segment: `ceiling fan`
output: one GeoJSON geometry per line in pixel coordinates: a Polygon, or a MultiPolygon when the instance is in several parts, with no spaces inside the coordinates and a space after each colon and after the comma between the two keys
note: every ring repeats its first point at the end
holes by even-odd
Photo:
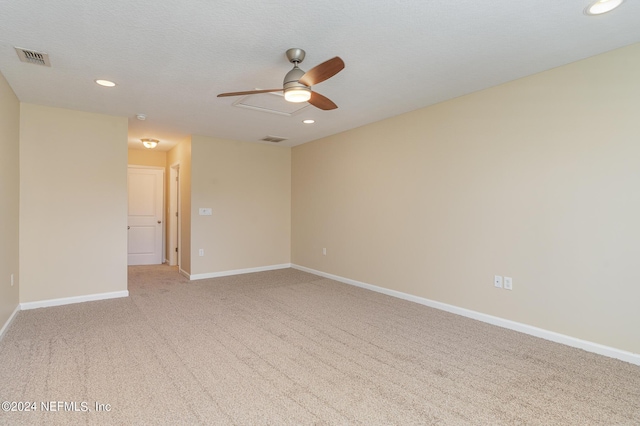
{"type": "Polygon", "coordinates": [[[332,77],[343,69],[345,65],[341,58],[335,57],[324,62],[316,66],[307,72],[304,71],[297,66],[304,60],[305,55],[305,51],[298,48],[294,48],[286,50],[286,55],[289,61],[294,64],[294,68],[285,75],[282,89],[270,89],[223,93],[216,96],[220,97],[237,96],[273,92],[284,92],[285,101],[294,102],[307,102],[316,107],[323,110],[329,110],[336,109],[337,105],[329,99],[322,95],[311,90],[311,86],[318,84],[332,77]]]}

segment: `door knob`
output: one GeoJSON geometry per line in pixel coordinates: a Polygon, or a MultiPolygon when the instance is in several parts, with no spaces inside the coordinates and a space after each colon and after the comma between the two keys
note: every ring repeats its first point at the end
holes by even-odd
{"type": "Polygon", "coordinates": [[[159,224],[163,223],[159,220],[156,222],[159,224]]]}
{"type": "Polygon", "coordinates": [[[130,226],[127,226],[128,231],[130,228],[130,226]]]}

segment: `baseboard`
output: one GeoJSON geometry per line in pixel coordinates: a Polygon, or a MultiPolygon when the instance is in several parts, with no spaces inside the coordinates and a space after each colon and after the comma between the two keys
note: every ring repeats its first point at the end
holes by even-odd
{"type": "Polygon", "coordinates": [[[523,333],[590,352],[616,359],[640,366],[640,354],[629,352],[547,330],[505,319],[432,300],[346,278],[301,266],[292,264],[292,268],[324,277],[347,284],[352,285],[438,309],[523,333]]]}
{"type": "Polygon", "coordinates": [[[198,280],[210,278],[214,278],[235,275],[250,273],[267,271],[290,268],[293,266],[289,263],[285,264],[273,265],[251,268],[244,269],[230,270],[218,272],[198,274],[189,275],[185,275],[191,280],[198,280]]]}
{"type": "Polygon", "coordinates": [[[190,278],[190,274],[182,269],[180,267],[179,269],[179,273],[187,278],[190,278]]]}
{"type": "Polygon", "coordinates": [[[5,333],[9,327],[14,318],[20,309],[20,307],[18,304],[8,319],[5,323],[0,330],[0,342],[4,336],[5,333]]]}
{"type": "Polygon", "coordinates": [[[128,297],[130,293],[126,290],[124,291],[112,292],[95,294],[80,296],[45,300],[32,302],[21,303],[19,306],[21,310],[27,310],[48,307],[58,306],[79,303],[83,302],[103,300],[117,298],[128,297]]]}

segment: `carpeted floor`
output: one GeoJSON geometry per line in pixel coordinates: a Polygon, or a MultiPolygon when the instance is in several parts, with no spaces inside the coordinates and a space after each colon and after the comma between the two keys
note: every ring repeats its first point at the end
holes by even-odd
{"type": "Polygon", "coordinates": [[[0,424],[317,424],[412,425],[511,424],[640,425],[640,367],[629,364],[291,269],[190,282],[168,266],[129,267],[129,298],[78,304],[20,312],[0,343],[0,401],[36,402],[36,412],[0,412],[0,424]]]}

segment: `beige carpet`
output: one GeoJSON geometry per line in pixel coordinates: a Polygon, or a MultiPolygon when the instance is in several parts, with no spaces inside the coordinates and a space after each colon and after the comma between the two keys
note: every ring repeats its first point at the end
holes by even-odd
{"type": "Polygon", "coordinates": [[[37,412],[0,413],[0,424],[324,424],[405,425],[513,424],[640,425],[640,367],[575,349],[290,269],[192,282],[180,277],[173,267],[130,267],[130,298],[87,303],[20,312],[0,344],[0,401],[36,401],[37,412]],[[74,411],[43,412],[41,403],[49,401],[76,402],[74,411]],[[95,403],[110,404],[110,411],[95,412],[95,403]]]}

